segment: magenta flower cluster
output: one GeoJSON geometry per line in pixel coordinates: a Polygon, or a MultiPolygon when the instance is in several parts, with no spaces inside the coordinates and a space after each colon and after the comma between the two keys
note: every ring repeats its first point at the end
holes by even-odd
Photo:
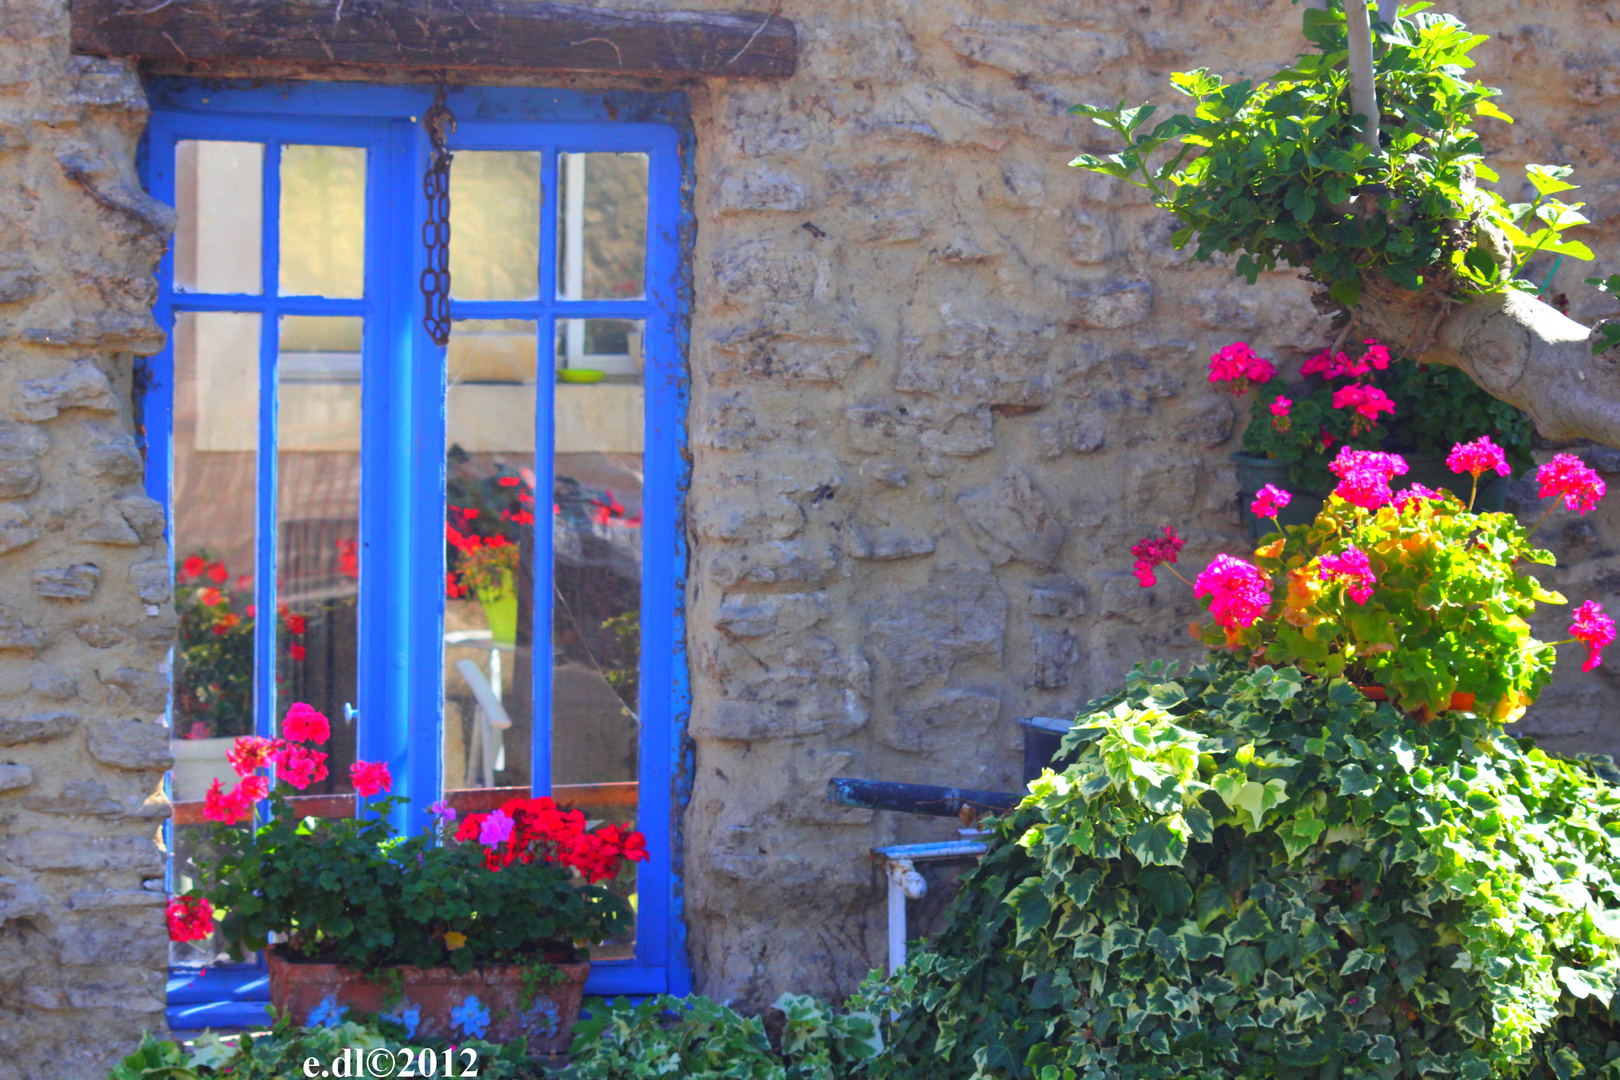
{"type": "Polygon", "coordinates": [[[1330,471],[1341,480],[1333,494],[1352,504],[1367,509],[1375,509],[1393,502],[1394,496],[1389,484],[1392,477],[1408,473],[1408,465],[1401,455],[1377,451],[1357,451],[1345,445],[1329,467],[1330,471]]]}
{"type": "Polygon", "coordinates": [[[1246,393],[1251,383],[1266,383],[1276,375],[1275,367],[1268,361],[1259,357],[1247,343],[1235,342],[1223,348],[1211,357],[1209,381],[1213,383],[1229,382],[1233,384],[1231,391],[1238,396],[1246,393]]]}
{"type": "Polygon", "coordinates": [[[1562,496],[1566,509],[1583,515],[1593,509],[1606,492],[1606,485],[1600,476],[1575,455],[1560,452],[1538,470],[1537,479],[1540,485],[1539,498],[1544,499],[1555,496],[1562,496]]]}
{"type": "Polygon", "coordinates": [[[1350,544],[1344,552],[1333,555],[1325,555],[1320,560],[1320,576],[1322,580],[1345,583],[1347,593],[1358,606],[1364,605],[1371,596],[1376,580],[1366,552],[1350,544]]]}
{"type": "Polygon", "coordinates": [[[1582,668],[1583,672],[1588,672],[1601,664],[1601,650],[1614,642],[1616,635],[1616,625],[1614,620],[1603,612],[1600,605],[1592,601],[1585,601],[1576,611],[1570,630],[1571,636],[1585,645],[1587,649],[1587,656],[1582,668]]]}
{"type": "Polygon", "coordinates": [[[1218,554],[1193,583],[1195,598],[1211,597],[1210,612],[1215,622],[1228,629],[1247,628],[1265,613],[1272,600],[1267,576],[1252,564],[1225,554],[1218,554]]]}
{"type": "Polygon", "coordinates": [[[1502,476],[1508,476],[1511,471],[1507,463],[1504,451],[1487,436],[1482,436],[1472,442],[1456,444],[1447,458],[1447,466],[1453,473],[1467,473],[1477,478],[1487,471],[1493,471],[1502,476]]]}
{"type": "Polygon", "coordinates": [[[1185,543],[1176,533],[1173,527],[1165,526],[1161,537],[1148,536],[1140,540],[1130,549],[1136,560],[1133,571],[1143,588],[1157,584],[1153,569],[1160,564],[1176,562],[1185,543]]]}
{"type": "Polygon", "coordinates": [[[1275,519],[1280,511],[1292,502],[1292,495],[1288,492],[1268,483],[1257,494],[1250,507],[1251,511],[1258,516],[1264,518],[1269,517],[1275,519]]]}

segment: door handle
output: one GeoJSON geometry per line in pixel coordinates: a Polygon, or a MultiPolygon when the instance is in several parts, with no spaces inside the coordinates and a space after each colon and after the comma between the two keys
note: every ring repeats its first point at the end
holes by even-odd
{"type": "Polygon", "coordinates": [[[352,703],[344,702],[343,713],[345,721],[352,726],[359,719],[359,711],[352,703]]]}

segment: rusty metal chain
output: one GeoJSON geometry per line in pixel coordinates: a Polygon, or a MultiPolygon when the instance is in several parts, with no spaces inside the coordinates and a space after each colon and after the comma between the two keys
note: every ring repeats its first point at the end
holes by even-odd
{"type": "Polygon", "coordinates": [[[450,169],[453,155],[447,148],[448,134],[455,129],[456,119],[447,105],[446,73],[442,70],[436,74],[434,102],[423,117],[432,148],[432,157],[424,176],[423,186],[427,202],[427,214],[423,230],[423,241],[428,261],[419,282],[424,301],[423,327],[429,337],[440,347],[446,346],[450,335],[450,295],[451,279],[449,266],[450,220],[450,169]]]}

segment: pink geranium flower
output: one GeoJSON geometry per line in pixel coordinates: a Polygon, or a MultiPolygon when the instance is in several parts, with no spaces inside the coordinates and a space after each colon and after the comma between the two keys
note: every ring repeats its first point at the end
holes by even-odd
{"type": "Polygon", "coordinates": [[[1271,402],[1269,407],[1272,415],[1271,423],[1274,429],[1279,432],[1287,432],[1291,426],[1290,411],[1293,403],[1291,399],[1285,396],[1279,396],[1271,402]]]}
{"type": "Polygon", "coordinates": [[[1540,484],[1539,498],[1544,499],[1561,495],[1568,510],[1583,514],[1593,509],[1606,492],[1606,485],[1602,478],[1574,454],[1560,453],[1538,469],[1537,478],[1540,484]]]}
{"type": "Polygon", "coordinates": [[[1246,628],[1265,613],[1271,602],[1268,578],[1256,567],[1244,561],[1221,553],[1198,576],[1194,585],[1195,597],[1209,596],[1211,614],[1216,623],[1228,629],[1246,628]]]}
{"type": "Polygon", "coordinates": [[[1376,509],[1391,502],[1394,498],[1388,483],[1394,475],[1404,475],[1409,470],[1406,462],[1400,455],[1375,451],[1359,451],[1344,445],[1328,469],[1341,479],[1333,494],[1354,505],[1368,509],[1376,509]]]}
{"type": "Polygon", "coordinates": [[[1473,442],[1455,444],[1447,459],[1447,467],[1455,473],[1467,473],[1477,478],[1487,471],[1494,471],[1501,476],[1509,476],[1510,469],[1506,461],[1504,451],[1487,436],[1482,436],[1473,442]]]}
{"type": "Polygon", "coordinates": [[[330,737],[330,726],[327,718],[308,704],[299,701],[290,707],[282,725],[282,733],[285,738],[297,742],[312,742],[323,745],[330,737]]]}
{"type": "Polygon", "coordinates": [[[1275,368],[1271,363],[1257,356],[1249,345],[1243,342],[1235,342],[1211,356],[1209,381],[1213,383],[1232,382],[1232,393],[1239,395],[1246,393],[1252,383],[1266,383],[1275,376],[1275,368]]]}
{"type": "Polygon", "coordinates": [[[1136,558],[1133,570],[1143,588],[1151,587],[1157,583],[1153,570],[1156,566],[1166,563],[1174,564],[1186,542],[1177,535],[1173,527],[1165,526],[1162,537],[1146,536],[1131,547],[1131,552],[1136,558]]]}
{"type": "Polygon", "coordinates": [[[320,751],[315,751],[298,744],[281,742],[271,757],[277,769],[277,778],[298,790],[303,790],[312,784],[326,778],[328,773],[325,763],[329,755],[320,751]]]}
{"type": "Polygon", "coordinates": [[[391,791],[391,775],[386,763],[357,761],[350,766],[350,778],[357,794],[364,798],[391,791]]]}
{"type": "Polygon", "coordinates": [[[1350,408],[1361,418],[1376,423],[1380,413],[1394,414],[1394,406],[1392,400],[1381,390],[1373,386],[1361,384],[1348,384],[1335,391],[1332,400],[1332,407],[1336,409],[1350,408]]]}
{"type": "Polygon", "coordinates": [[[276,743],[271,740],[256,736],[243,736],[236,739],[232,746],[227,752],[227,759],[239,777],[245,777],[269,765],[276,743]]]}
{"type": "Polygon", "coordinates": [[[1343,553],[1323,556],[1320,560],[1321,567],[1320,576],[1322,580],[1343,582],[1350,597],[1358,606],[1363,605],[1372,594],[1376,578],[1370,566],[1368,557],[1364,551],[1351,544],[1343,553]]]}
{"type": "Polygon", "coordinates": [[[166,920],[171,941],[182,942],[201,940],[209,936],[214,928],[214,911],[210,902],[205,897],[181,896],[169,901],[166,907],[166,920]]]}
{"type": "Polygon", "coordinates": [[[1280,511],[1292,502],[1292,494],[1267,483],[1257,494],[1251,505],[1251,511],[1262,518],[1269,517],[1275,519],[1280,511]]]}
{"type": "Polygon", "coordinates": [[[1616,638],[1616,625],[1614,620],[1604,613],[1600,605],[1592,601],[1586,601],[1576,610],[1570,633],[1573,638],[1582,642],[1587,647],[1587,656],[1582,668],[1583,672],[1588,672],[1602,663],[1601,650],[1614,642],[1616,638]]]}
{"type": "Polygon", "coordinates": [[[237,786],[229,792],[224,792],[218,779],[214,780],[209,790],[205,793],[204,808],[204,819],[228,825],[234,825],[246,820],[251,816],[253,805],[267,794],[267,783],[262,776],[249,776],[241,779],[237,786]]]}

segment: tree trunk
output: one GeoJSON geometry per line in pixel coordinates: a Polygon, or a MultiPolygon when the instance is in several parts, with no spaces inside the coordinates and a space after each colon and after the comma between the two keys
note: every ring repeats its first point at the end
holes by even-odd
{"type": "Polygon", "coordinates": [[[1620,349],[1594,356],[1590,348],[1594,332],[1526,293],[1515,291],[1484,296],[1459,305],[1428,293],[1410,293],[1387,281],[1370,282],[1355,316],[1357,336],[1376,336],[1396,351],[1405,345],[1412,360],[1456,366],[1492,395],[1529,413],[1541,435],[1554,440],[1585,438],[1620,448],[1620,349]]]}

